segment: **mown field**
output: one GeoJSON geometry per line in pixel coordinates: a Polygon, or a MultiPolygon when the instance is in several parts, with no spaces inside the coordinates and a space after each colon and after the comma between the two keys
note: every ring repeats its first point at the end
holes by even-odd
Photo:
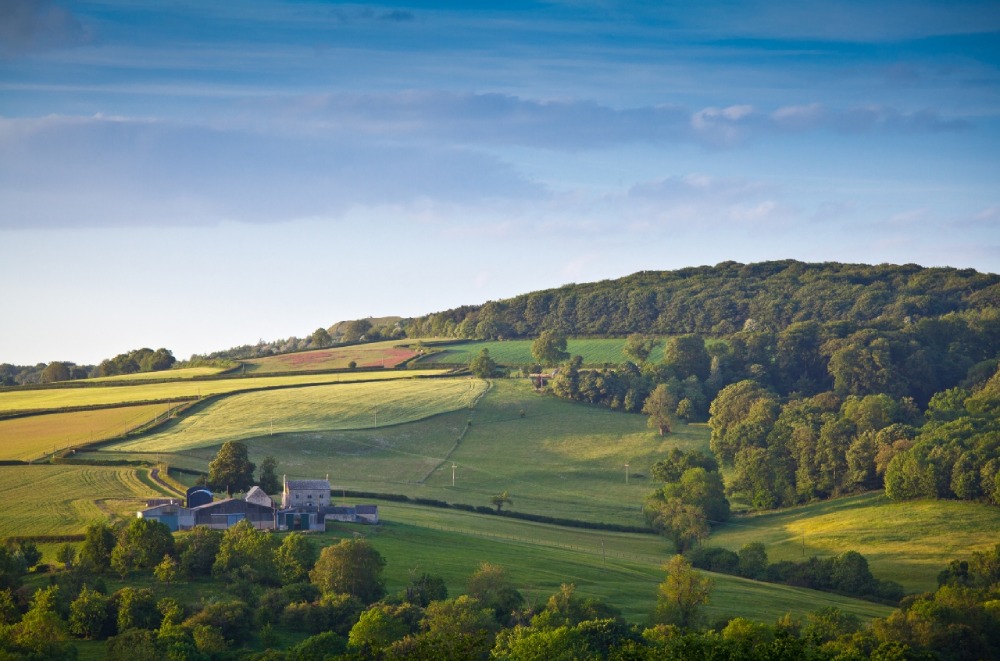
{"type": "MultiPolygon", "coordinates": [[[[645,624],[655,605],[656,587],[663,579],[662,563],[673,553],[666,541],[655,536],[572,529],[501,518],[401,504],[380,504],[380,513],[385,523],[377,527],[343,525],[320,537],[326,543],[357,533],[364,534],[387,559],[386,576],[389,591],[402,590],[413,573],[427,572],[444,578],[452,595],[463,594],[468,578],[484,560],[506,567],[516,585],[531,603],[542,603],[564,583],[574,583],[579,595],[599,598],[620,609],[629,621],[645,624]]],[[[711,620],[737,615],[771,623],[789,611],[799,616],[831,604],[865,619],[889,614],[889,608],[854,599],[784,586],[769,585],[721,575],[711,575],[716,584],[706,613],[711,620]]]]}
{"type": "Polygon", "coordinates": [[[152,372],[142,372],[89,379],[84,380],[85,383],[100,383],[133,382],[159,380],[177,380],[213,376],[224,372],[226,368],[214,367],[188,367],[152,372]]]}
{"type": "Polygon", "coordinates": [[[134,516],[134,512],[143,506],[146,498],[168,495],[156,488],[148,476],[148,470],[123,467],[64,465],[32,465],[28,466],[0,466],[0,498],[5,504],[0,521],[0,537],[15,536],[82,534],[88,522],[113,514],[123,516],[134,516]]]}
{"type": "Polygon", "coordinates": [[[155,404],[119,407],[38,415],[0,420],[0,459],[33,460],[63,449],[121,436],[130,430],[168,415],[172,409],[171,404],[155,404]]]}
{"type": "Polygon", "coordinates": [[[353,360],[358,368],[382,367],[391,369],[417,355],[416,351],[399,345],[399,341],[392,341],[339,347],[279,355],[242,361],[244,365],[243,372],[250,374],[260,374],[314,370],[347,369],[353,360]]]}
{"type": "Polygon", "coordinates": [[[450,379],[402,380],[380,383],[352,383],[241,393],[208,403],[154,433],[108,446],[109,450],[131,452],[173,452],[209,446],[216,447],[227,441],[261,437],[278,438],[277,443],[283,445],[288,442],[281,435],[292,430],[298,433],[397,425],[460,409],[468,409],[486,390],[488,383],[480,379],[454,378],[450,379]]]}
{"type": "Polygon", "coordinates": [[[185,380],[162,383],[138,383],[134,385],[16,389],[0,392],[0,412],[48,410],[92,406],[109,406],[134,402],[149,402],[201,397],[257,389],[294,386],[406,379],[439,374],[440,370],[428,369],[424,370],[356,372],[335,374],[268,376],[195,381],[185,380]]]}
{"type": "Polygon", "coordinates": [[[936,589],[936,576],[952,559],[967,558],[972,552],[992,548],[1000,539],[1000,509],[980,503],[940,500],[893,502],[881,494],[873,493],[807,505],[776,512],[738,518],[714,531],[708,543],[736,550],[749,541],[765,543],[770,561],[791,560],[797,561],[814,555],[830,556],[854,549],[865,556],[876,576],[901,583],[909,592],[936,589]]]}

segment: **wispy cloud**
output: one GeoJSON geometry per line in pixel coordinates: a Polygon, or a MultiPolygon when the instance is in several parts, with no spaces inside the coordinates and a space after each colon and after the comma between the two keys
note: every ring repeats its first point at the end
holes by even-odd
{"type": "Polygon", "coordinates": [[[4,0],[0,5],[0,58],[11,58],[30,52],[85,43],[90,36],[88,31],[74,14],[49,0],[4,0]]]}

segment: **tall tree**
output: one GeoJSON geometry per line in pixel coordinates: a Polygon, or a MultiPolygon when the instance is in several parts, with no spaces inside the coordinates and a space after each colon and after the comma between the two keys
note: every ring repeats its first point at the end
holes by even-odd
{"type": "Polygon", "coordinates": [[[660,623],[677,625],[683,628],[693,627],[700,622],[700,608],[708,603],[713,581],[697,572],[683,556],[675,555],[662,567],[666,572],[666,579],[659,585],[657,598],[656,619],[660,623]]]}
{"type": "Polygon", "coordinates": [[[310,574],[310,581],[327,594],[349,594],[358,598],[365,604],[373,603],[386,594],[382,574],[386,562],[383,556],[365,539],[344,539],[338,544],[324,548],[310,574]]]}
{"type": "Polygon", "coordinates": [[[627,337],[622,351],[625,356],[639,366],[646,363],[654,348],[660,344],[660,341],[655,338],[639,333],[634,333],[627,337]]]}
{"type": "Polygon", "coordinates": [[[667,384],[660,383],[647,397],[641,411],[649,416],[648,426],[658,430],[661,436],[671,432],[678,404],[676,397],[669,389],[667,384]]]}
{"type": "Polygon", "coordinates": [[[494,376],[497,370],[497,364],[490,355],[488,349],[484,347],[480,352],[470,363],[469,368],[472,374],[480,378],[488,378],[494,376]]]}
{"type": "Polygon", "coordinates": [[[549,365],[555,365],[569,358],[570,354],[567,350],[567,340],[565,336],[557,333],[554,331],[548,330],[542,332],[538,338],[531,344],[531,352],[536,361],[544,366],[549,365]]]}
{"type": "Polygon", "coordinates": [[[332,339],[327,330],[321,327],[313,332],[310,339],[313,347],[319,348],[326,347],[332,344],[332,339]]]}
{"type": "Polygon", "coordinates": [[[259,469],[259,476],[258,485],[266,494],[276,494],[282,491],[282,485],[277,475],[277,460],[272,456],[268,454],[261,462],[259,469]]]}
{"type": "Polygon", "coordinates": [[[255,464],[249,461],[247,446],[239,441],[227,441],[221,448],[213,461],[209,465],[208,486],[216,491],[224,490],[229,494],[247,489],[254,484],[254,476],[255,464]]]}

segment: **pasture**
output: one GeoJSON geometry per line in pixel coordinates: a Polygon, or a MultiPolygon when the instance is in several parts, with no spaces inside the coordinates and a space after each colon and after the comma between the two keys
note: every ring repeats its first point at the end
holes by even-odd
{"type": "MultiPolygon", "coordinates": [[[[515,510],[572,519],[642,525],[641,503],[654,485],[648,476],[651,465],[675,446],[706,449],[709,433],[705,425],[678,425],[676,433],[661,437],[647,427],[645,417],[536,394],[525,380],[498,379],[472,410],[466,407],[407,424],[384,426],[381,399],[366,398],[358,385],[357,410],[343,412],[344,421],[327,420],[328,430],[285,432],[275,418],[275,436],[268,435],[268,419],[248,406],[241,415],[255,416],[257,433],[243,437],[254,461],[271,454],[279,461],[279,471],[297,479],[328,475],[335,488],[396,493],[488,507],[491,496],[508,489],[515,510]],[[374,428],[373,403],[380,405],[379,428],[374,428]],[[452,463],[456,468],[452,487],[452,463]]],[[[159,452],[173,466],[204,470],[220,445],[216,432],[200,434],[197,444],[183,442],[183,421],[155,435],[104,449],[128,452],[100,453],[111,458],[139,458],[135,451],[159,452]]],[[[425,397],[420,390],[451,382],[469,387],[470,379],[414,380],[412,398],[425,397]]],[[[197,414],[208,425],[224,403],[220,401],[197,414]]],[[[393,384],[371,384],[372,392],[381,393],[393,384]]],[[[274,391],[271,396],[278,397],[299,391],[274,391]]],[[[346,386],[329,387],[333,394],[346,386]]]]}
{"type": "MultiPolygon", "coordinates": [[[[439,351],[418,360],[416,364],[422,367],[437,364],[467,364],[485,348],[489,350],[490,356],[501,365],[513,366],[530,365],[536,363],[531,353],[532,340],[511,340],[507,341],[482,341],[448,344],[435,344],[432,349],[439,351]]],[[[598,339],[588,338],[584,339],[568,339],[567,350],[571,355],[582,355],[585,365],[598,366],[606,363],[619,364],[626,360],[622,350],[625,342],[624,338],[598,339]]],[[[662,359],[662,346],[656,348],[649,359],[655,362],[662,359]]]]}
{"type": "Polygon", "coordinates": [[[130,430],[169,415],[172,407],[169,403],[153,404],[45,414],[0,420],[0,460],[33,460],[63,449],[121,436],[130,430]]]}
{"type": "Polygon", "coordinates": [[[418,354],[412,349],[399,345],[399,341],[353,345],[285,354],[242,361],[244,366],[243,373],[259,374],[348,369],[352,361],[360,368],[393,368],[418,354]]]}
{"type": "MultiPolygon", "coordinates": [[[[564,583],[574,583],[578,595],[598,598],[622,610],[628,621],[644,624],[655,606],[657,585],[664,579],[662,565],[673,553],[666,541],[656,536],[573,529],[463,512],[392,503],[380,503],[380,513],[385,523],[376,527],[340,524],[321,537],[324,545],[355,534],[365,535],[387,560],[385,575],[389,592],[402,590],[412,574],[425,572],[445,578],[451,596],[464,593],[468,578],[484,560],[506,567],[517,587],[530,603],[541,604],[564,583]]],[[[831,604],[865,619],[887,615],[891,609],[876,604],[809,590],[758,583],[734,577],[712,574],[715,584],[706,612],[710,620],[739,616],[770,623],[789,612],[800,616],[831,604]]]]}
{"type": "Polygon", "coordinates": [[[114,515],[130,517],[138,509],[144,506],[144,499],[172,494],[161,493],[148,477],[148,470],[124,467],[83,466],[77,465],[31,465],[27,466],[0,466],[0,500],[7,504],[0,519],[0,537],[48,535],[82,534],[88,522],[114,515]]]}
{"type": "Polygon", "coordinates": [[[48,411],[66,408],[111,406],[129,403],[197,399],[213,395],[252,390],[310,385],[407,379],[440,374],[440,370],[428,370],[355,372],[311,375],[306,374],[296,375],[224,378],[200,381],[185,380],[156,383],[137,383],[133,385],[15,389],[0,392],[0,413],[20,411],[48,411]]]}
{"type": "Polygon", "coordinates": [[[444,379],[400,380],[382,383],[354,383],[238,393],[193,409],[185,416],[148,435],[111,445],[108,449],[129,452],[174,452],[209,446],[218,446],[226,441],[265,437],[286,443],[283,434],[293,430],[298,434],[320,431],[342,430],[403,424],[445,412],[469,408],[486,390],[488,383],[480,379],[456,378],[444,379]]]}
{"type": "Polygon", "coordinates": [[[737,550],[747,542],[764,542],[770,562],[785,560],[799,561],[814,555],[828,556],[854,549],[866,557],[874,574],[879,578],[897,581],[909,592],[936,589],[936,576],[951,560],[966,558],[973,552],[991,548],[998,542],[997,533],[1000,529],[1000,509],[985,504],[945,500],[930,500],[894,502],[879,493],[869,493],[753,516],[739,517],[715,529],[707,544],[737,550]]]}

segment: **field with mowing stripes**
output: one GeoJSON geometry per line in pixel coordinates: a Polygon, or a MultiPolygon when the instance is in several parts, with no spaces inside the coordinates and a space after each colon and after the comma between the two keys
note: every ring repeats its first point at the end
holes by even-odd
{"type": "MultiPolygon", "coordinates": [[[[506,566],[514,582],[529,601],[542,603],[564,583],[575,583],[578,595],[599,598],[621,609],[628,620],[644,624],[655,604],[656,587],[663,579],[662,563],[672,555],[668,543],[656,536],[570,529],[496,517],[392,503],[379,503],[384,525],[374,527],[341,525],[336,532],[321,536],[332,541],[341,536],[364,534],[387,559],[386,578],[390,592],[404,588],[412,573],[427,572],[445,578],[451,596],[464,593],[467,579],[483,560],[506,566]]],[[[800,616],[824,606],[835,606],[866,619],[889,614],[891,609],[876,604],[820,592],[754,582],[722,575],[711,575],[716,584],[706,611],[711,620],[736,615],[771,623],[789,611],[800,616]]]]}
{"type": "Polygon", "coordinates": [[[708,543],[736,550],[749,541],[765,543],[770,561],[797,560],[815,555],[828,556],[855,549],[867,558],[873,571],[878,577],[899,582],[909,591],[933,590],[936,586],[936,574],[953,559],[968,557],[972,552],[992,548],[1000,539],[1000,509],[981,503],[941,500],[893,502],[881,494],[872,493],[813,504],[781,511],[736,519],[714,531],[708,543]]]}
{"type": "Polygon", "coordinates": [[[112,445],[108,449],[135,452],[170,452],[208,446],[217,446],[226,441],[266,436],[288,431],[333,430],[396,425],[459,409],[466,409],[485,392],[488,382],[478,379],[457,378],[451,379],[406,380],[381,383],[357,383],[262,391],[233,395],[208,404],[149,436],[112,445]]]}
{"type": "Polygon", "coordinates": [[[127,431],[167,415],[171,408],[168,403],[154,404],[46,414],[0,420],[0,459],[33,460],[62,449],[121,436],[127,431]]]}
{"type": "Polygon", "coordinates": [[[193,399],[200,397],[258,389],[317,384],[381,381],[411,378],[439,374],[438,370],[428,370],[355,372],[332,374],[273,376],[222,379],[202,381],[178,381],[163,383],[142,383],[133,385],[48,388],[29,390],[11,390],[0,393],[0,412],[47,410],[92,406],[110,406],[133,402],[151,402],[186,398],[193,399]]]}
{"type": "Polygon", "coordinates": [[[154,488],[146,470],[133,468],[66,465],[41,465],[37,466],[0,466],[0,499],[7,504],[0,520],[0,537],[15,536],[81,534],[89,521],[106,517],[111,513],[132,517],[136,509],[143,506],[146,498],[167,495],[154,488]]]}

